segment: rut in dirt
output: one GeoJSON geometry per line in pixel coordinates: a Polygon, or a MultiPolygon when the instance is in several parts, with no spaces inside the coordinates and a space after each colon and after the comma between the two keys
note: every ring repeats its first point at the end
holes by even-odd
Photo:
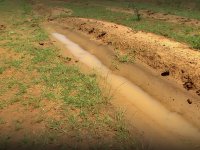
{"type": "Polygon", "coordinates": [[[172,133],[172,136],[177,135],[183,137],[187,139],[192,139],[195,141],[199,141],[200,137],[200,135],[199,130],[187,121],[181,116],[175,112],[171,112],[167,109],[157,100],[152,97],[147,93],[146,93],[139,87],[135,85],[131,82],[125,78],[114,74],[105,66],[93,55],[88,52],[82,48],[77,44],[68,39],[67,37],[61,34],[57,33],[51,33],[54,37],[65,45],[66,49],[70,51],[79,61],[98,72],[100,76],[105,77],[107,78],[107,82],[115,88],[117,88],[120,93],[121,94],[135,106],[138,108],[150,118],[160,125],[167,131],[172,133]]]}

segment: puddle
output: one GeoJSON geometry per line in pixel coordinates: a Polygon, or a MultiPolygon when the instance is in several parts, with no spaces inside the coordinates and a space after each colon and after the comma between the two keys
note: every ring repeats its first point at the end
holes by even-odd
{"type": "Polygon", "coordinates": [[[77,44],[68,39],[67,37],[61,34],[57,33],[51,33],[54,37],[65,45],[67,50],[69,50],[79,61],[83,63],[89,67],[96,70],[102,77],[106,77],[108,82],[112,87],[116,88],[125,99],[130,101],[131,103],[145,114],[155,122],[161,126],[166,130],[179,136],[188,139],[196,141],[199,141],[200,137],[200,134],[198,129],[196,128],[186,120],[180,115],[174,112],[171,112],[155,99],[145,92],[140,88],[125,78],[114,74],[105,66],[95,56],[91,54],[87,51],[82,48],[77,44]]]}

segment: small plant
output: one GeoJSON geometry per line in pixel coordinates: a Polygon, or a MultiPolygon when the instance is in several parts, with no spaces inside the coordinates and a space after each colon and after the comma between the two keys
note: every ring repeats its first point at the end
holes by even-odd
{"type": "Polygon", "coordinates": [[[0,74],[2,74],[5,70],[5,68],[4,67],[0,67],[0,74]]]}
{"type": "Polygon", "coordinates": [[[193,48],[198,49],[200,49],[200,35],[195,36],[197,37],[193,36],[189,39],[189,41],[193,48]]]}
{"type": "Polygon", "coordinates": [[[140,15],[139,10],[134,3],[134,1],[130,1],[129,6],[132,10],[133,8],[134,14],[133,13],[134,17],[133,15],[134,20],[139,21],[141,20],[141,13],[140,15]]]}
{"type": "Polygon", "coordinates": [[[3,118],[0,117],[0,125],[3,124],[5,124],[6,123],[3,118]]]}
{"type": "Polygon", "coordinates": [[[14,123],[15,127],[15,131],[18,131],[22,129],[23,128],[22,125],[22,121],[18,120],[15,120],[14,123]]]}
{"type": "Polygon", "coordinates": [[[133,63],[134,57],[131,53],[126,54],[122,54],[117,48],[115,51],[115,56],[119,62],[124,63],[133,63]]]}

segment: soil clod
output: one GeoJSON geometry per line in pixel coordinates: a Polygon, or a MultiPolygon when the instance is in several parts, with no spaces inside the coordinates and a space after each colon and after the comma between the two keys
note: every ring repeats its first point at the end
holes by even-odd
{"type": "Polygon", "coordinates": [[[189,99],[187,99],[188,104],[192,104],[192,101],[189,99]]]}
{"type": "Polygon", "coordinates": [[[194,83],[189,81],[190,82],[185,82],[183,85],[184,88],[188,90],[190,90],[194,88],[194,83]]]}
{"type": "Polygon", "coordinates": [[[107,33],[105,32],[103,32],[97,36],[97,38],[101,38],[105,36],[107,33]]]}
{"type": "Polygon", "coordinates": [[[200,90],[197,90],[196,93],[199,97],[200,95],[200,90]]]}
{"type": "Polygon", "coordinates": [[[170,74],[170,72],[168,71],[164,71],[166,72],[161,73],[161,76],[169,76],[170,74]]]}
{"type": "Polygon", "coordinates": [[[94,32],[95,29],[93,27],[88,33],[90,34],[94,32]]]}
{"type": "Polygon", "coordinates": [[[68,61],[71,61],[73,59],[69,57],[64,58],[68,61]]]}
{"type": "Polygon", "coordinates": [[[51,18],[48,18],[47,21],[53,21],[55,19],[51,18]]]}
{"type": "Polygon", "coordinates": [[[0,26],[0,30],[5,30],[6,28],[6,26],[2,24],[0,26]]]}
{"type": "Polygon", "coordinates": [[[44,42],[39,42],[39,45],[44,46],[44,42]]]}

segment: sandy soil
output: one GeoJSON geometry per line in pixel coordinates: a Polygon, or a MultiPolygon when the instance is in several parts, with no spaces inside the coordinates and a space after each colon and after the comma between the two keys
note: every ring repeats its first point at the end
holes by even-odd
{"type": "Polygon", "coordinates": [[[112,23],[94,20],[93,19],[73,18],[66,19],[60,20],[59,24],[65,24],[72,27],[76,30],[89,34],[93,39],[99,40],[120,50],[126,53],[133,51],[135,52],[135,59],[141,61],[162,74],[162,73],[169,72],[169,75],[185,88],[187,90],[194,91],[199,96],[200,84],[200,54],[198,51],[191,49],[185,44],[179,43],[161,36],[156,35],[151,33],[140,32],[136,32],[131,29],[130,28],[112,23]]]}

